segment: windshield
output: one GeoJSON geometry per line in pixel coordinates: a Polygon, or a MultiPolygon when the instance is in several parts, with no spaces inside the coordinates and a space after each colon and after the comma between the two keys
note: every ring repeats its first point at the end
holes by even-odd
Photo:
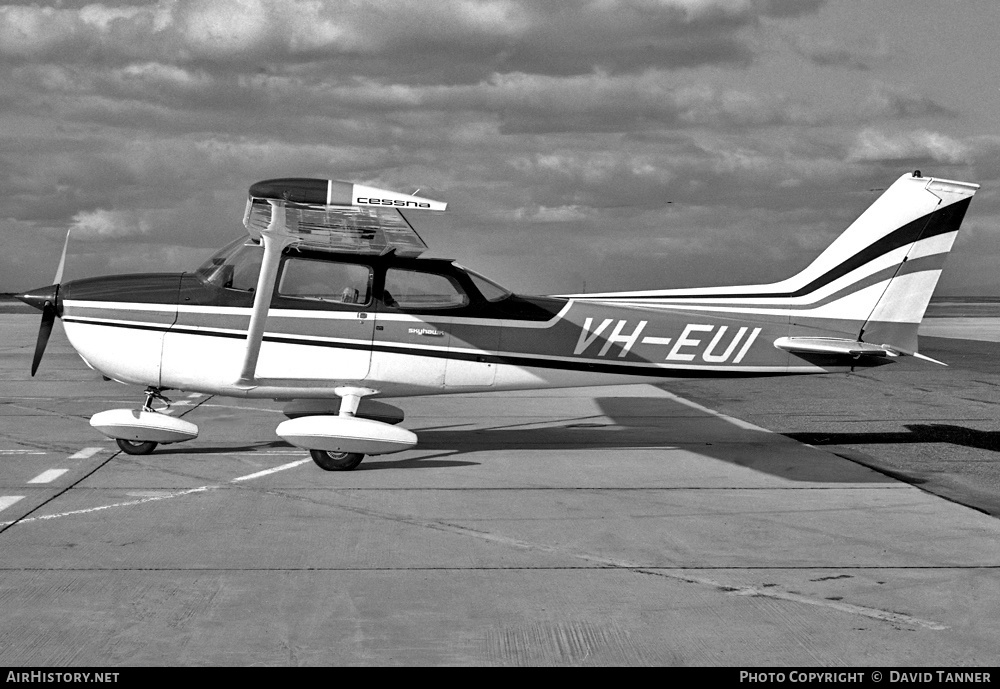
{"type": "Polygon", "coordinates": [[[246,237],[241,237],[220,250],[196,271],[195,275],[204,282],[220,287],[242,291],[252,292],[256,287],[262,261],[263,253],[262,247],[246,237]]]}

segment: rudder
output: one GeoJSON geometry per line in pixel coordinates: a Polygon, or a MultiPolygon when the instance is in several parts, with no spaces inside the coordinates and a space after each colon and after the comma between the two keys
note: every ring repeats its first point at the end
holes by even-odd
{"type": "MultiPolygon", "coordinates": [[[[891,254],[905,252],[897,261],[895,270],[858,333],[858,340],[890,346],[903,353],[915,353],[918,347],[917,330],[936,287],[946,259],[955,241],[959,228],[978,185],[934,178],[926,178],[922,190],[935,201],[933,210],[917,220],[902,227],[886,236],[886,240],[896,245],[891,254]]],[[[915,175],[909,178],[916,181],[925,180],[915,175]]]]}

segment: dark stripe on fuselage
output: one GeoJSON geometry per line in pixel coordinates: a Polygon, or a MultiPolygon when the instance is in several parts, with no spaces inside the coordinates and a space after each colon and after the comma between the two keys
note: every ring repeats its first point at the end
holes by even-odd
{"type": "MultiPolygon", "coordinates": [[[[595,300],[626,300],[630,301],[708,299],[787,298],[804,296],[834,281],[889,252],[918,241],[958,230],[971,201],[969,197],[917,219],[897,229],[859,252],[806,285],[792,292],[775,293],[771,292],[748,293],[666,295],[631,295],[627,293],[620,293],[589,297],[595,300]]],[[[577,297],[578,301],[585,302],[587,297],[577,297]]]]}
{"type": "MultiPolygon", "coordinates": [[[[539,368],[667,378],[711,377],[721,378],[774,376],[790,374],[782,371],[745,371],[648,367],[625,363],[596,363],[591,360],[557,360],[528,355],[476,353],[418,349],[400,345],[337,342],[265,335],[264,342],[401,354],[427,358],[446,359],[539,368]]],[[[99,322],[75,318],[64,318],[63,322],[201,336],[246,340],[246,333],[229,333],[172,327],[163,327],[150,324],[99,322]]],[[[863,367],[883,365],[886,361],[867,356],[846,364],[843,358],[819,356],[815,357],[801,357],[816,366],[863,367]]]]}

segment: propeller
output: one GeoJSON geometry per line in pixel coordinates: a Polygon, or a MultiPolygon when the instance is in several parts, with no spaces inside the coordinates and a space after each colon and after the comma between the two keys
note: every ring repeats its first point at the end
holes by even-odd
{"type": "Polygon", "coordinates": [[[59,295],[70,235],[68,230],[54,280],[52,285],[34,290],[18,296],[20,300],[42,311],[42,317],[32,363],[31,376],[35,375],[47,345],[56,317],[62,316],[62,306],[59,295]]]}

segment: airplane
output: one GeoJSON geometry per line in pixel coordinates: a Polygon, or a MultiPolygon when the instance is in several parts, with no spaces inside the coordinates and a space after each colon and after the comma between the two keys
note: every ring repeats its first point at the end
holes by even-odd
{"type": "Polygon", "coordinates": [[[885,364],[902,355],[934,361],[918,352],[917,330],[978,184],[922,176],[920,170],[902,175],[805,269],[782,281],[767,284],[537,296],[520,295],[451,260],[421,257],[427,246],[403,213],[446,211],[444,202],[349,182],[306,178],[270,179],[250,186],[244,218],[245,234],[221,250],[194,272],[108,276],[61,282],[69,238],[68,234],[53,284],[18,296],[43,312],[31,370],[35,376],[55,319],[61,318],[69,342],[87,365],[113,381],[146,386],[142,408],[108,410],[93,415],[91,425],[130,455],[149,454],[159,445],[196,438],[198,426],[154,408],[154,401],[169,405],[164,390],[284,401],[287,418],[275,432],[292,445],[309,451],[317,466],[329,471],[356,469],[364,457],[414,448],[418,436],[401,426],[403,411],[376,398],[655,382],[698,376],[731,377],[819,374],[885,364]]]}

